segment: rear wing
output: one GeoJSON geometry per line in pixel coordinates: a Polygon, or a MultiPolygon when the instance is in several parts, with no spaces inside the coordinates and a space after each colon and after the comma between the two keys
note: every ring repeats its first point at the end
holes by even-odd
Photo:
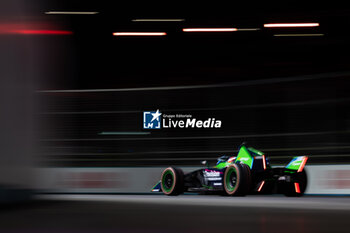
{"type": "Polygon", "coordinates": [[[297,156],[299,157],[294,157],[285,167],[286,169],[293,170],[299,172],[303,171],[303,170],[308,159],[308,156],[297,156]]]}

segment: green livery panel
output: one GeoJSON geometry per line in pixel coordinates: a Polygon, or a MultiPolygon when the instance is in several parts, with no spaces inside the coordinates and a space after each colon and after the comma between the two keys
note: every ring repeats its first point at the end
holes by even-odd
{"type": "Polygon", "coordinates": [[[306,156],[297,156],[299,157],[294,157],[290,162],[285,168],[288,169],[298,171],[303,170],[303,168],[305,165],[306,161],[308,157],[306,156]]]}
{"type": "Polygon", "coordinates": [[[251,154],[249,150],[250,149],[252,148],[246,148],[246,146],[241,146],[241,147],[237,156],[236,161],[240,161],[240,162],[245,164],[249,166],[251,169],[252,167],[254,158],[251,154]]]}

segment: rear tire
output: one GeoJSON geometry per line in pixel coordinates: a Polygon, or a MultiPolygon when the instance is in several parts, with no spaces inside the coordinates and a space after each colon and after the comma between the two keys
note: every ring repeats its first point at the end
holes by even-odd
{"type": "Polygon", "coordinates": [[[245,184],[246,188],[245,194],[246,193],[247,195],[251,190],[252,182],[252,178],[251,171],[249,166],[245,164],[241,164],[241,166],[244,168],[245,172],[244,170],[246,178],[245,184]]]}
{"type": "Polygon", "coordinates": [[[230,166],[226,167],[224,174],[223,181],[224,191],[226,195],[235,196],[243,196],[247,194],[249,190],[250,186],[250,170],[248,166],[249,172],[246,167],[241,164],[231,164],[230,166]]]}
{"type": "Polygon", "coordinates": [[[178,168],[171,167],[167,167],[162,173],[161,178],[161,187],[164,194],[174,196],[183,193],[184,185],[184,174],[182,170],[178,168]]]}
{"type": "Polygon", "coordinates": [[[298,197],[303,196],[304,193],[306,189],[307,183],[307,175],[304,169],[303,171],[296,173],[293,178],[293,182],[286,183],[284,188],[284,192],[285,196],[292,197],[298,197]]]}

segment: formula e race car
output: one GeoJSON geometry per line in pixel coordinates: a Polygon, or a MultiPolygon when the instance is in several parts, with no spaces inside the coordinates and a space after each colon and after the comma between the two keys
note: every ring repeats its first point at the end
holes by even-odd
{"type": "Polygon", "coordinates": [[[153,187],[152,192],[162,192],[167,195],[178,195],[185,192],[191,192],[208,194],[212,193],[223,194],[233,196],[243,196],[249,194],[265,194],[280,193],[289,196],[302,196],[305,191],[307,183],[307,176],[304,168],[308,158],[307,156],[302,156],[294,157],[286,167],[271,167],[268,158],[265,157],[264,153],[246,145],[242,144],[239,149],[237,156],[232,157],[226,156],[219,157],[215,167],[207,167],[184,174],[181,168],[169,167],[164,170],[161,175],[161,180],[153,187]]]}

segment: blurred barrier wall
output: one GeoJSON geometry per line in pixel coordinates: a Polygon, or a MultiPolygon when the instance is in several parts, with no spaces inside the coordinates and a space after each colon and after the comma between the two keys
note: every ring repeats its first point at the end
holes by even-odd
{"type": "Polygon", "coordinates": [[[309,180],[308,187],[305,193],[312,194],[350,194],[350,165],[314,165],[312,166],[308,166],[307,169],[309,180]]]}
{"type": "MultiPolygon", "coordinates": [[[[38,170],[40,179],[38,180],[37,189],[43,192],[52,193],[111,193],[115,192],[126,193],[148,193],[152,188],[160,179],[161,172],[164,168],[159,167],[141,168],[130,168],[42,168],[38,170]]],[[[309,178],[308,183],[307,194],[350,194],[350,165],[311,165],[306,168],[309,178]]],[[[184,167],[184,171],[191,171],[200,167],[184,167]]]]}
{"type": "MultiPolygon", "coordinates": [[[[35,59],[34,54],[30,52],[33,44],[28,38],[11,35],[3,35],[0,33],[0,134],[0,204],[7,203],[12,203],[30,199],[34,182],[33,170],[34,164],[34,146],[35,142],[34,129],[34,101],[33,94],[35,89],[33,80],[38,67],[33,67],[31,61],[35,59]]],[[[20,8],[22,0],[15,0],[11,1],[0,1],[0,26],[5,25],[12,20],[17,18],[19,21],[23,13],[20,8]]]]}

